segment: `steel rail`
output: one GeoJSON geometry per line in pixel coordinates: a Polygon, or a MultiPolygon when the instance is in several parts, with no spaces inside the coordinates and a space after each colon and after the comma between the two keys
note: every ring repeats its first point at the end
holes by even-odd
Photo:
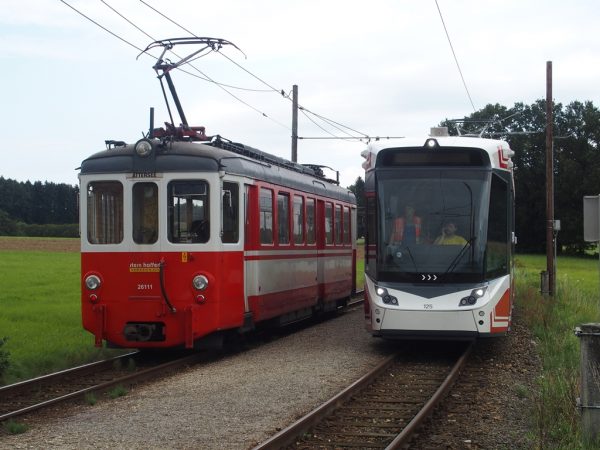
{"type": "MultiPolygon", "coordinates": [[[[346,403],[354,396],[374,382],[383,372],[395,362],[397,355],[391,355],[379,363],[375,368],[338,394],[289,426],[283,429],[267,440],[254,447],[253,450],[270,450],[284,448],[293,444],[299,436],[307,433],[341,406],[346,403]]],[[[407,445],[413,435],[426,418],[430,416],[434,409],[449,391],[468,359],[474,345],[472,342],[456,361],[440,385],[431,396],[396,437],[387,445],[386,450],[397,449],[407,445]]]]}
{"type": "Polygon", "coordinates": [[[465,364],[474,346],[474,342],[471,342],[452,369],[444,381],[427,402],[396,438],[386,447],[386,450],[393,450],[402,448],[409,443],[412,436],[428,417],[430,416],[434,409],[446,395],[453,385],[465,364]]]}
{"type": "MultiPolygon", "coordinates": [[[[145,369],[98,384],[81,389],[40,402],[8,413],[0,414],[0,422],[21,415],[64,401],[82,396],[90,392],[101,391],[113,386],[135,380],[141,380],[151,374],[165,370],[169,368],[194,362],[201,357],[203,353],[194,353],[194,354],[145,369]]],[[[59,382],[64,377],[80,377],[103,370],[107,370],[114,366],[116,362],[141,355],[140,351],[135,351],[104,360],[94,362],[45,375],[0,387],[0,398],[21,393],[43,388],[43,386],[59,382]]],[[[345,306],[349,308],[360,304],[363,299],[356,299],[365,292],[361,290],[352,294],[351,299],[357,300],[351,301],[345,306]]]]}
{"type": "MultiPolygon", "coordinates": [[[[135,380],[141,381],[149,375],[174,367],[194,362],[202,356],[201,352],[152,367],[145,369],[101,383],[81,389],[23,408],[0,415],[0,422],[10,418],[25,414],[48,406],[82,396],[89,392],[100,391],[104,390],[110,387],[135,380]]],[[[84,376],[88,371],[90,365],[80,366],[80,367],[59,372],[46,376],[46,379],[53,379],[53,382],[60,379],[60,376],[66,374],[71,375],[76,374],[77,369],[83,368],[87,369],[79,374],[84,376]]],[[[38,381],[38,379],[18,383],[20,390],[30,382],[38,381]]],[[[98,365],[119,359],[119,357],[99,362],[98,365]]],[[[2,388],[6,390],[14,385],[10,385],[2,388]]]]}
{"type": "Polygon", "coordinates": [[[0,396],[4,395],[8,392],[14,393],[29,390],[43,384],[55,382],[54,381],[69,375],[83,375],[87,373],[91,373],[104,368],[110,367],[115,364],[116,361],[122,360],[139,354],[139,352],[136,351],[121,355],[104,360],[94,362],[66,369],[19,382],[12,384],[0,387],[0,396]]]}
{"type": "Polygon", "coordinates": [[[282,448],[293,443],[298,436],[308,431],[342,404],[349,400],[354,394],[370,384],[375,378],[393,363],[397,356],[395,353],[381,361],[373,370],[356,381],[335,396],[289,426],[254,448],[253,450],[272,450],[282,448]]]}

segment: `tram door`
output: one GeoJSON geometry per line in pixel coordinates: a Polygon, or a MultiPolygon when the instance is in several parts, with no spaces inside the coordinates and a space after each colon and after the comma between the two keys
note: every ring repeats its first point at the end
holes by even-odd
{"type": "Polygon", "coordinates": [[[316,217],[316,233],[317,255],[317,273],[318,293],[318,297],[321,301],[325,296],[326,270],[325,246],[326,233],[325,220],[325,202],[322,200],[317,200],[316,217]]]}

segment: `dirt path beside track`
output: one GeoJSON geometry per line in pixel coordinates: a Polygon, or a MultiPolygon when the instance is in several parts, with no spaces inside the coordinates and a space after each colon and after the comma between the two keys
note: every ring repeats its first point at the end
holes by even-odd
{"type": "Polygon", "coordinates": [[[46,238],[24,237],[0,236],[0,251],[30,251],[53,252],[79,252],[80,248],[80,238],[46,238]]]}

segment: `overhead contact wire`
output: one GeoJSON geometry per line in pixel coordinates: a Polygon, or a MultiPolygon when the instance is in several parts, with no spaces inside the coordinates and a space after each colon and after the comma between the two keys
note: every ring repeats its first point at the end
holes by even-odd
{"type": "Polygon", "coordinates": [[[438,10],[441,21],[449,44],[456,64],[465,89],[469,100],[475,113],[476,110],[464,77],[457,57],[452,43],[440,8],[437,0],[435,0],[436,6],[438,10]]]}
{"type": "MultiPolygon", "coordinates": [[[[299,105],[299,109],[304,111],[309,114],[311,114],[342,132],[356,139],[360,139],[342,130],[334,125],[337,125],[361,135],[362,135],[362,138],[369,138],[368,134],[360,132],[342,124],[315,113],[299,105]]],[[[261,78],[234,61],[225,54],[220,54],[225,58],[266,86],[272,91],[291,101],[290,94],[286,95],[284,90],[276,88],[261,78]]],[[[143,0],[138,0],[143,4],[173,24],[192,36],[197,38],[196,34],[191,31],[155,8],[145,1],[143,0]]],[[[336,136],[318,125],[312,119],[311,121],[324,131],[333,136],[340,139],[344,139],[346,138],[336,136]]],[[[290,129],[286,125],[285,128],[290,129]]],[[[304,114],[307,118],[309,117],[305,114],[304,114]]]]}

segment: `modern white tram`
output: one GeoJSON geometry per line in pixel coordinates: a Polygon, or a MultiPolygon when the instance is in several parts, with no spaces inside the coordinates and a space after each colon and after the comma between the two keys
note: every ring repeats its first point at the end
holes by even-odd
{"type": "Polygon", "coordinates": [[[514,153],[505,141],[463,136],[450,138],[445,128],[437,128],[426,138],[376,141],[364,151],[367,232],[365,246],[365,311],[366,327],[374,336],[391,339],[402,338],[432,338],[465,339],[506,334],[510,328],[514,292],[513,275],[513,251],[516,240],[514,232],[514,187],[511,157],[514,153]]]}

